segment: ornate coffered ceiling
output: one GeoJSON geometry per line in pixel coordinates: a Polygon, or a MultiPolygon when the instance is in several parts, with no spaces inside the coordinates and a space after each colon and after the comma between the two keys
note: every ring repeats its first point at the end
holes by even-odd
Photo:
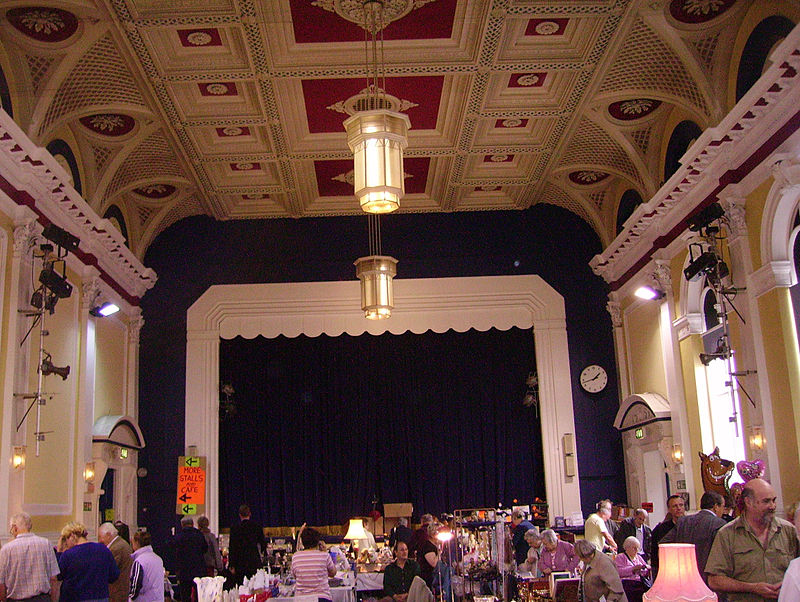
{"type": "MultiPolygon", "coordinates": [[[[360,0],[82,0],[43,2],[6,1],[0,16],[0,38],[16,102],[14,117],[32,139],[44,145],[68,131],[82,166],[83,195],[100,216],[116,204],[125,219],[130,247],[140,257],[157,234],[180,218],[205,213],[221,219],[359,214],[350,182],[352,166],[342,123],[366,86],[360,0]]],[[[607,245],[615,236],[616,205],[623,190],[634,188],[646,199],[658,189],[664,174],[660,159],[667,124],[677,110],[693,117],[702,128],[716,124],[726,112],[727,80],[733,39],[749,0],[387,0],[388,25],[384,28],[387,94],[412,122],[406,158],[406,193],[401,212],[523,209],[540,202],[561,205],[588,221],[607,245]]]]}

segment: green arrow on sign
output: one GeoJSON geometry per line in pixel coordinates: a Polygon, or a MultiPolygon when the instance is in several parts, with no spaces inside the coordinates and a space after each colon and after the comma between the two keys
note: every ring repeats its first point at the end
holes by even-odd
{"type": "Polygon", "coordinates": [[[188,467],[192,467],[198,465],[199,465],[200,461],[199,458],[195,457],[186,457],[184,461],[185,465],[188,467]]]}
{"type": "Polygon", "coordinates": [[[197,513],[197,506],[194,504],[186,504],[182,506],[181,510],[182,514],[187,515],[192,515],[197,513]]]}

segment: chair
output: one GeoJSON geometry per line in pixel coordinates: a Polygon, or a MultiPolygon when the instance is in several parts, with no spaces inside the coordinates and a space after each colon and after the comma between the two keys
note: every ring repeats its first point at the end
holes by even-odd
{"type": "Polygon", "coordinates": [[[575,534],[569,531],[562,531],[558,533],[558,534],[561,540],[574,544],[575,542],[575,534]]]}
{"type": "Polygon", "coordinates": [[[407,602],[434,602],[434,597],[432,592],[425,582],[421,577],[416,576],[413,580],[409,590],[407,602]]]}

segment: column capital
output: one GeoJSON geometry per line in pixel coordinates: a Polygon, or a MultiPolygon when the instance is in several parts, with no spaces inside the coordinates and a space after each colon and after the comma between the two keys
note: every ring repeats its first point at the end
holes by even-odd
{"type": "Polygon", "coordinates": [[[607,301],[606,308],[609,313],[611,317],[613,327],[618,328],[622,327],[622,323],[621,306],[619,302],[615,301],[607,301]]]}
{"type": "Polygon", "coordinates": [[[141,310],[137,309],[137,314],[131,317],[128,323],[128,333],[130,342],[138,346],[140,338],[140,333],[145,321],[141,314],[141,310]]]}
{"type": "Polygon", "coordinates": [[[657,283],[664,293],[668,293],[672,288],[672,274],[669,261],[665,260],[655,260],[654,265],[653,276],[657,283]]]}
{"type": "Polygon", "coordinates": [[[728,219],[728,224],[732,240],[742,237],[746,237],[748,232],[747,230],[746,215],[745,199],[738,196],[732,196],[722,200],[722,205],[725,210],[726,215],[728,219]]]}
{"type": "Polygon", "coordinates": [[[32,239],[35,234],[35,220],[31,220],[14,228],[14,254],[19,256],[25,253],[31,245],[32,239]]]}
{"type": "Polygon", "coordinates": [[[94,306],[101,293],[101,287],[99,278],[92,278],[81,283],[81,306],[90,308],[94,306]]]}

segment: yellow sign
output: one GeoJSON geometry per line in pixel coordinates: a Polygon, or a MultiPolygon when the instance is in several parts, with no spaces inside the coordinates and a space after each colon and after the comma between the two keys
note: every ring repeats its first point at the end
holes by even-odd
{"type": "Polygon", "coordinates": [[[176,513],[186,515],[199,514],[203,512],[205,501],[206,477],[206,458],[201,456],[180,456],[178,463],[178,472],[176,506],[176,513]]]}

